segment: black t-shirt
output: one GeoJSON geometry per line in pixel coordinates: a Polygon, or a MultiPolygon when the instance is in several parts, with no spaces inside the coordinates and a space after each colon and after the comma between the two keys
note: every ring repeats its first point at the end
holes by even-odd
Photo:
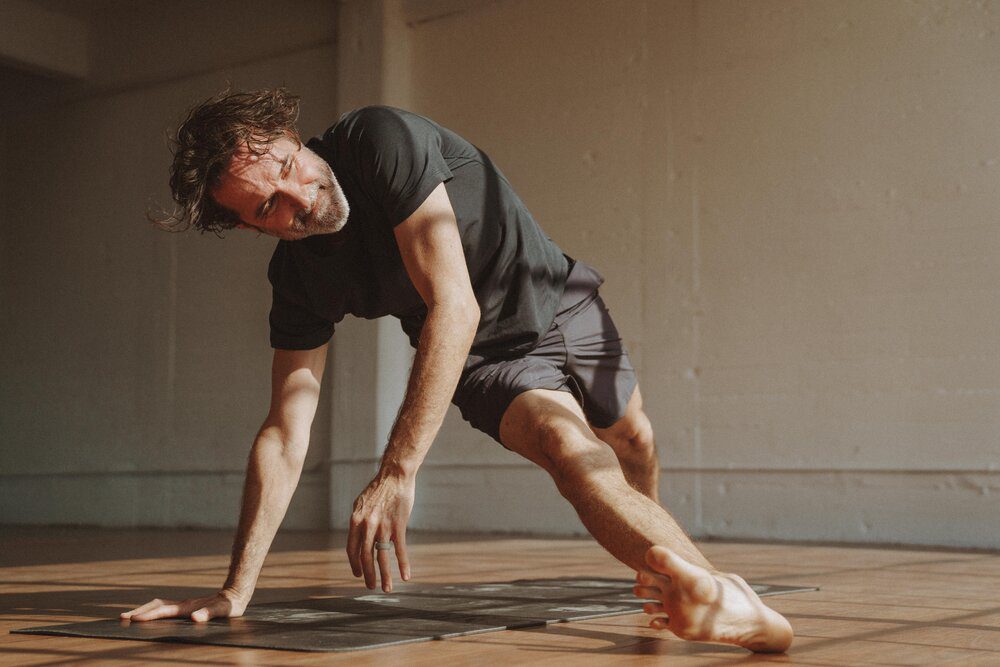
{"type": "Polygon", "coordinates": [[[391,107],[363,107],[347,113],[320,138],[312,138],[307,145],[330,164],[351,207],[347,225],[338,233],[312,236],[298,241],[278,241],[267,272],[274,291],[270,318],[272,347],[282,349],[312,349],[326,342],[345,313],[370,319],[388,315],[396,316],[415,347],[428,309],[405,271],[393,230],[420,206],[435,187],[444,182],[456,217],[473,289],[482,314],[471,352],[480,357],[514,356],[532,349],[551,325],[565,285],[570,261],[537,224],[503,175],[484,152],[454,133],[422,116],[391,107]]]}

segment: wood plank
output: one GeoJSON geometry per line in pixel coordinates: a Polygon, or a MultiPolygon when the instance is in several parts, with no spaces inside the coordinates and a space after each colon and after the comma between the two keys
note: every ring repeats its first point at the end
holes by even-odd
{"type": "MultiPolygon", "coordinates": [[[[188,549],[192,531],[160,531],[141,549],[143,531],[36,530],[0,532],[0,665],[46,665],[93,659],[112,664],[171,662],[283,664],[294,665],[403,663],[436,667],[445,662],[576,665],[582,661],[603,664],[633,664],[667,656],[673,665],[708,665],[749,656],[743,649],[683,641],[648,628],[643,614],[341,654],[326,654],[7,634],[15,628],[108,618],[152,598],[212,593],[226,575],[229,539],[223,532],[199,531],[188,549]]],[[[801,665],[886,664],[1000,664],[1000,601],[996,594],[1000,568],[999,554],[803,545],[715,543],[701,545],[709,557],[721,567],[767,583],[819,585],[820,591],[766,599],[767,603],[790,618],[798,636],[788,656],[758,657],[756,661],[801,665]]],[[[631,573],[590,540],[509,538],[415,533],[411,538],[416,583],[460,583],[557,576],[629,577],[631,573]]],[[[321,533],[281,534],[265,565],[254,603],[360,590],[343,555],[342,537],[321,533]]]]}

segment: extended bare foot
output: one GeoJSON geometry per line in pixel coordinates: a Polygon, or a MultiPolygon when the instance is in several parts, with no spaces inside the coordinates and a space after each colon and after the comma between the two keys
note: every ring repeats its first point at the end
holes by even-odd
{"type": "Polygon", "coordinates": [[[645,613],[658,616],[650,622],[650,627],[669,630],[683,639],[698,641],[711,641],[735,644],[755,652],[784,652],[792,643],[793,631],[787,619],[765,605],[747,583],[737,575],[711,571],[691,563],[664,547],[654,546],[647,551],[645,559],[649,567],[639,572],[635,592],[638,597],[657,600],[644,606],[645,613]]]}

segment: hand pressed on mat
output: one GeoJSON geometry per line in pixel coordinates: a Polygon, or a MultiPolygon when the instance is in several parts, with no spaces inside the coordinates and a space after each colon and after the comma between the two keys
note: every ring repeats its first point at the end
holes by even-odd
{"type": "Polygon", "coordinates": [[[190,616],[195,622],[204,622],[216,617],[233,618],[242,616],[249,601],[225,589],[211,596],[177,601],[155,599],[132,610],[120,614],[120,619],[138,622],[169,618],[190,616]]]}

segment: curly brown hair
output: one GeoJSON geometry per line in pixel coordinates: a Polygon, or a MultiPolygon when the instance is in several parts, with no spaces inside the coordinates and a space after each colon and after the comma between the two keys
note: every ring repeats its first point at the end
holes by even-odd
{"type": "Polygon", "coordinates": [[[221,237],[221,231],[233,228],[241,222],[234,212],[218,204],[210,194],[211,189],[218,184],[222,172],[240,147],[245,145],[254,153],[265,154],[272,142],[282,136],[287,136],[299,143],[299,136],[295,126],[299,111],[299,98],[283,88],[234,93],[227,90],[193,107],[171,140],[173,156],[169,182],[175,205],[174,212],[158,218],[150,215],[150,220],[157,226],[168,231],[183,231],[193,226],[202,233],[210,231],[221,237]]]}

